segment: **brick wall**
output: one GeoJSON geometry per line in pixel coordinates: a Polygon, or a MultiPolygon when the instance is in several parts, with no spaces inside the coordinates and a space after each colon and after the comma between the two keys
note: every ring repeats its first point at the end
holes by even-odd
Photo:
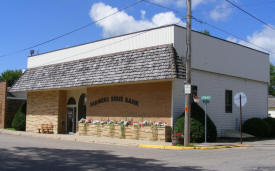
{"type": "Polygon", "coordinates": [[[122,119],[135,120],[140,120],[163,121],[169,124],[171,123],[171,82],[160,82],[156,83],[147,83],[137,84],[97,87],[92,87],[87,89],[87,119],[108,119],[118,120],[122,119]],[[109,97],[109,102],[102,103],[91,106],[90,103],[105,97],[109,97]],[[138,101],[138,105],[139,106],[124,102],[126,97],[131,98],[138,101]],[[123,101],[111,101],[111,96],[116,96],[123,97],[123,101]]]}
{"type": "Polygon", "coordinates": [[[6,82],[0,82],[0,128],[4,128],[5,126],[5,119],[6,103],[6,91],[7,89],[6,82]]]}
{"type": "Polygon", "coordinates": [[[26,126],[26,131],[29,132],[37,132],[38,128],[40,128],[42,123],[43,124],[53,124],[54,126],[54,133],[57,133],[58,128],[58,124],[59,104],[59,100],[60,92],[58,91],[40,91],[38,92],[28,92],[27,95],[27,105],[26,126]]]}

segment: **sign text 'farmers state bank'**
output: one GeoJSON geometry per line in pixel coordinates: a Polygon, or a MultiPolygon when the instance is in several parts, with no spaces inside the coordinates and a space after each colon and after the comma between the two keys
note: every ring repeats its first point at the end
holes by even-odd
{"type": "Polygon", "coordinates": [[[123,102],[131,104],[137,106],[139,106],[139,102],[136,100],[128,97],[118,96],[113,96],[109,97],[103,97],[91,102],[90,101],[90,106],[92,107],[102,103],[111,102],[123,102]]]}

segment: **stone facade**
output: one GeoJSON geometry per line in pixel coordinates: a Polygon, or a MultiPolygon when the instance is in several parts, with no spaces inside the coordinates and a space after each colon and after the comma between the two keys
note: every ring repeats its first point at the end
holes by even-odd
{"type": "MultiPolygon", "coordinates": [[[[156,82],[135,84],[100,86],[90,87],[87,88],[87,110],[86,114],[88,119],[106,120],[110,119],[115,120],[128,120],[139,121],[143,120],[154,121],[161,121],[171,124],[171,81],[156,82]],[[104,103],[100,103],[92,105],[92,103],[103,98],[109,98],[109,101],[104,103]]],[[[38,130],[42,124],[50,124],[54,125],[54,133],[66,133],[66,111],[67,99],[70,90],[57,90],[55,91],[32,91],[27,93],[27,104],[26,127],[26,131],[31,132],[38,132],[38,130]]]]}
{"type": "Polygon", "coordinates": [[[161,127],[141,126],[125,126],[125,127],[118,125],[101,125],[80,123],[79,126],[79,135],[84,136],[95,136],[112,137],[124,139],[132,139],[145,140],[160,141],[167,142],[171,141],[171,127],[169,126],[161,127]]]}
{"type": "Polygon", "coordinates": [[[7,85],[5,81],[4,82],[0,82],[0,128],[4,128],[5,126],[5,120],[6,104],[6,99],[7,85]]]}
{"type": "Polygon", "coordinates": [[[93,87],[87,88],[87,119],[100,120],[128,120],[139,121],[143,120],[158,121],[167,122],[170,126],[171,122],[171,95],[172,85],[170,81],[164,82],[147,83],[133,84],[118,85],[108,86],[103,86],[93,87]]]}
{"type": "Polygon", "coordinates": [[[40,91],[38,92],[28,92],[27,95],[27,105],[26,126],[26,131],[31,132],[37,132],[39,127],[40,128],[41,128],[41,124],[52,124],[54,127],[53,131],[55,132],[53,133],[63,133],[64,129],[65,126],[62,127],[62,120],[64,117],[66,109],[64,111],[64,107],[66,103],[66,97],[62,91],[40,91]]]}

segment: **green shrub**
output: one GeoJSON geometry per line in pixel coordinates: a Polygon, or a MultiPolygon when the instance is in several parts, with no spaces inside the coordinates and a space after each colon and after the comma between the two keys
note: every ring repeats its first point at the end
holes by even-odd
{"type": "Polygon", "coordinates": [[[275,118],[269,117],[267,118],[264,119],[264,120],[267,124],[268,122],[268,124],[270,128],[270,137],[275,137],[275,118]]]}
{"type": "Polygon", "coordinates": [[[267,122],[259,118],[251,118],[244,122],[243,127],[242,125],[243,129],[243,132],[253,135],[257,137],[268,137],[270,134],[270,127],[267,122]]]}
{"type": "MultiPolygon", "coordinates": [[[[203,109],[197,104],[196,103],[192,103],[191,108],[191,117],[190,130],[191,142],[203,142],[204,140],[204,129],[205,123],[204,119],[205,117],[205,113],[203,109]]],[[[217,134],[216,126],[215,125],[209,117],[207,115],[207,140],[208,142],[212,142],[216,140],[217,134]]],[[[185,117],[184,112],[177,120],[174,125],[174,133],[180,132],[180,133],[184,134],[184,127],[185,117]]]]}
{"type": "Polygon", "coordinates": [[[15,130],[25,131],[23,130],[25,130],[26,122],[26,103],[25,103],[21,105],[15,115],[12,122],[12,127],[16,129],[15,130]]]}

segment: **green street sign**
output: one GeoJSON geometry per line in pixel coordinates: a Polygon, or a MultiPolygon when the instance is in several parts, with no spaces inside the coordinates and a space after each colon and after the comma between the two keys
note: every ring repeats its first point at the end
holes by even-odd
{"type": "Polygon", "coordinates": [[[206,104],[210,102],[211,96],[202,96],[201,99],[202,100],[204,104],[206,104]]]}

